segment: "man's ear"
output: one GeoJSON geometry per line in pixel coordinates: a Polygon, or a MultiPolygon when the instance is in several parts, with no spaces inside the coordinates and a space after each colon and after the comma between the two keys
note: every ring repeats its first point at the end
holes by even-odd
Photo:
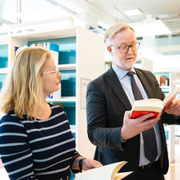
{"type": "Polygon", "coordinates": [[[112,56],[112,47],[111,46],[107,46],[107,50],[112,56]]]}

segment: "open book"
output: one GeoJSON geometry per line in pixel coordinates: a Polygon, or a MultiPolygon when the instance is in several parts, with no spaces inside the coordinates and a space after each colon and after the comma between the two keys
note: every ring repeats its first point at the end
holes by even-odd
{"type": "Polygon", "coordinates": [[[152,99],[154,98],[139,100],[135,101],[130,114],[130,118],[136,118],[143,115],[150,113],[154,113],[154,116],[150,118],[161,116],[159,115],[161,115],[169,108],[179,91],[180,89],[180,85],[179,87],[174,90],[174,91],[167,95],[163,101],[158,99],[152,99]]]}
{"type": "Polygon", "coordinates": [[[75,179],[76,180],[120,180],[122,179],[131,173],[133,172],[127,172],[117,173],[121,168],[123,166],[128,162],[124,161],[121,161],[123,162],[114,163],[97,168],[95,168],[90,170],[84,171],[81,173],[79,173],[75,179]]]}

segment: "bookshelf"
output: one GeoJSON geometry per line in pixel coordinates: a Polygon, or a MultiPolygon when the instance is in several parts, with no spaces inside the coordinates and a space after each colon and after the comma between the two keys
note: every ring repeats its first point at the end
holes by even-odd
{"type": "MultiPolygon", "coordinates": [[[[152,73],[153,69],[153,63],[152,61],[147,59],[148,58],[141,57],[137,57],[136,63],[134,65],[135,68],[137,68],[151,71],[152,73]]],[[[112,57],[111,57],[108,55],[105,60],[105,70],[106,72],[111,65],[112,63],[112,57]]]]}
{"type": "MultiPolygon", "coordinates": [[[[85,103],[85,96],[82,96],[82,79],[86,80],[87,83],[92,80],[104,73],[104,47],[103,38],[92,32],[79,26],[75,27],[71,27],[63,29],[50,30],[50,31],[33,32],[24,34],[12,35],[6,37],[8,40],[8,47],[6,47],[6,51],[8,51],[8,66],[10,65],[11,57],[11,49],[15,46],[21,47],[25,45],[30,45],[34,43],[50,42],[59,45],[59,57],[57,66],[62,75],[61,86],[61,97],[57,98],[49,99],[49,102],[59,103],[63,103],[66,113],[70,123],[70,126],[76,141],[76,146],[79,153],[88,158],[93,158],[94,154],[95,146],[88,140],[87,133],[86,110],[84,106],[80,103],[85,103]]],[[[3,78],[0,72],[0,80],[3,82],[3,78]]],[[[1,73],[3,68],[0,66],[0,71],[1,73]]],[[[0,37],[0,43],[2,38],[0,37]]]]}
{"type": "Polygon", "coordinates": [[[8,49],[9,51],[8,46],[9,48],[8,43],[8,36],[3,36],[1,40],[0,41],[0,90],[1,90],[3,83],[4,79],[5,81],[6,75],[8,72],[8,49]]]}
{"type": "MultiPolygon", "coordinates": [[[[156,70],[153,72],[155,76],[159,75],[166,78],[166,83],[162,86],[160,86],[165,95],[175,90],[176,86],[176,73],[170,70],[165,70],[159,69],[161,70],[156,70]]],[[[169,160],[171,164],[175,159],[175,125],[169,125],[165,124],[164,127],[166,136],[168,152],[169,156],[169,160]]]]}

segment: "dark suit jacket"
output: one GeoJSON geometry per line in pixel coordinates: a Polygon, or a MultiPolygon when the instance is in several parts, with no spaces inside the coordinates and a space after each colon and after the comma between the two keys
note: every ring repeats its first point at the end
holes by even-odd
{"type": "MultiPolygon", "coordinates": [[[[111,163],[122,161],[129,161],[120,171],[133,171],[135,172],[126,179],[131,179],[135,180],[137,175],[139,165],[140,143],[140,134],[128,140],[124,143],[121,142],[120,137],[120,133],[123,123],[124,112],[132,108],[127,96],[122,87],[112,67],[108,71],[96,79],[89,83],[87,90],[87,121],[88,135],[89,139],[93,144],[97,146],[95,153],[95,159],[99,161],[104,165],[111,163]]],[[[150,98],[157,98],[163,100],[165,96],[161,90],[156,79],[152,73],[148,71],[138,69],[134,68],[139,78],[149,97],[150,98]]],[[[164,113],[159,121],[160,132],[161,136],[162,144],[162,154],[160,158],[161,169],[164,174],[168,172],[167,171],[169,166],[165,134],[163,126],[163,123],[172,124],[177,124],[180,119],[175,119],[173,115],[171,115],[164,113]]]]}

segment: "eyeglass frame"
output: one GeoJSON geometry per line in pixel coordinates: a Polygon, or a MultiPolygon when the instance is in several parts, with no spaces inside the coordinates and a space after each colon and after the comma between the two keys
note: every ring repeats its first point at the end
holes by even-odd
{"type": "Polygon", "coordinates": [[[121,46],[117,46],[111,45],[109,46],[114,47],[118,49],[120,49],[118,50],[122,53],[127,53],[128,52],[130,47],[131,47],[131,49],[133,52],[139,49],[140,47],[140,42],[136,42],[134,43],[139,44],[139,47],[135,50],[133,50],[131,46],[132,46],[132,44],[128,46],[129,45],[125,45],[128,47],[126,52],[121,52],[120,50],[121,46]]]}
{"type": "Polygon", "coordinates": [[[56,66],[54,71],[52,71],[42,72],[42,76],[44,74],[52,73],[56,73],[56,74],[60,73],[58,68],[56,66]]]}

